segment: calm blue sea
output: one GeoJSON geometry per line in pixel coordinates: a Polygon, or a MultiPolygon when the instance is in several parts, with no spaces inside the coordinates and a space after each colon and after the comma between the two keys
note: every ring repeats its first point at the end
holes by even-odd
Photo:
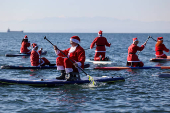
{"type": "MultiPolygon", "coordinates": [[[[151,76],[161,72],[167,71],[169,70],[151,69],[135,70],[131,71],[127,70],[117,71],[112,71],[92,70],[96,65],[91,64],[90,68],[84,71],[93,77],[98,76],[111,76],[115,77],[117,76],[121,76],[125,78],[125,82],[117,82],[113,84],[98,84],[95,88],[88,85],[69,85],[58,87],[35,87],[23,85],[0,85],[0,113],[44,113],[69,112],[82,113],[86,112],[111,113],[125,112],[128,113],[137,113],[148,112],[146,113],[162,112],[160,113],[170,112],[170,78],[159,78],[155,76],[151,76]]],[[[65,49],[70,47],[69,40],[72,35],[77,35],[82,39],[80,44],[84,49],[88,48],[93,40],[97,35],[97,33],[0,33],[0,66],[5,65],[17,65],[30,66],[30,59],[21,57],[5,57],[5,54],[10,53],[19,53],[22,39],[25,35],[28,35],[29,41],[32,43],[37,43],[41,47],[48,51],[47,55],[45,57],[50,60],[51,63],[55,63],[56,56],[53,49],[52,45],[42,38],[45,36],[60,49],[65,49]]],[[[115,63],[106,65],[99,65],[102,66],[126,66],[127,51],[132,42],[132,38],[138,37],[139,41],[139,45],[143,44],[149,36],[151,36],[156,39],[157,37],[164,36],[164,43],[170,50],[170,34],[142,33],[104,33],[104,35],[112,45],[107,50],[106,56],[110,56],[108,57],[115,63]]],[[[0,69],[0,78],[15,79],[49,79],[54,78],[60,74],[58,71],[53,69],[49,70],[16,70],[0,69]]],[[[170,62],[162,63],[161,64],[148,61],[156,56],[154,50],[155,42],[150,38],[145,48],[139,55],[139,59],[143,61],[145,66],[154,66],[159,65],[170,66],[170,62]]],[[[86,58],[88,59],[93,58],[95,49],[90,50],[86,50],[86,58]]],[[[85,74],[81,73],[81,77],[87,76],[85,74]]],[[[170,56],[169,52],[166,54],[170,56]]]]}

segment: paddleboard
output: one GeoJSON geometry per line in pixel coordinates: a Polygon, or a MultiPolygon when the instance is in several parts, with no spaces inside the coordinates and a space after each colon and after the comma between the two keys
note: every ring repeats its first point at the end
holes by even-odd
{"type": "MultiPolygon", "coordinates": [[[[18,54],[5,54],[6,57],[12,57],[25,56],[30,56],[30,54],[25,54],[22,53],[18,54]]],[[[47,53],[47,51],[42,51],[42,54],[40,55],[46,55],[47,53]]]]}
{"type": "Polygon", "coordinates": [[[110,61],[95,61],[92,59],[86,59],[86,62],[91,62],[95,64],[112,64],[114,62],[110,61]]]}
{"type": "Polygon", "coordinates": [[[163,62],[170,61],[170,56],[167,56],[167,58],[153,58],[149,60],[152,62],[163,62]]]}
{"type": "MultiPolygon", "coordinates": [[[[0,79],[0,83],[3,84],[10,84],[8,85],[17,84],[25,85],[36,86],[47,87],[54,86],[52,87],[57,86],[65,85],[68,84],[66,85],[73,84],[83,84],[90,83],[89,79],[90,78],[86,77],[82,79],[77,81],[70,81],[62,80],[52,79],[48,79],[42,80],[44,79],[38,80],[28,80],[12,79],[0,79]]],[[[101,77],[93,77],[94,81],[97,82],[112,83],[118,81],[124,81],[126,80],[122,77],[112,77],[105,76],[101,77]]]]}
{"type": "Polygon", "coordinates": [[[170,69],[170,66],[157,66],[153,67],[153,66],[139,67],[132,67],[126,66],[128,67],[96,67],[93,69],[106,70],[117,70],[130,69],[149,69],[153,68],[162,69],[170,69]]]}
{"type": "MultiPolygon", "coordinates": [[[[57,69],[57,66],[56,65],[52,66],[15,66],[9,65],[5,65],[0,67],[2,68],[0,69],[57,69]]],[[[90,64],[86,64],[85,63],[84,68],[86,68],[90,67],[90,64]]]]}
{"type": "Polygon", "coordinates": [[[152,75],[152,76],[156,76],[162,78],[170,78],[170,72],[166,71],[168,72],[157,73],[152,75]]]}

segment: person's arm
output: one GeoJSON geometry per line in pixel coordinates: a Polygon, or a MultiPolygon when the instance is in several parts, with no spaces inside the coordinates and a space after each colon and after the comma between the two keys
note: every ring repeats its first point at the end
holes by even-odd
{"type": "Polygon", "coordinates": [[[91,49],[95,46],[97,39],[96,37],[91,44],[90,46],[90,50],[91,49]]]}
{"type": "Polygon", "coordinates": [[[167,52],[169,52],[169,48],[168,50],[164,44],[163,45],[163,50],[167,52]]]}
{"type": "Polygon", "coordinates": [[[107,39],[105,37],[105,41],[106,43],[104,44],[108,47],[110,47],[111,43],[108,43],[107,39]]]}

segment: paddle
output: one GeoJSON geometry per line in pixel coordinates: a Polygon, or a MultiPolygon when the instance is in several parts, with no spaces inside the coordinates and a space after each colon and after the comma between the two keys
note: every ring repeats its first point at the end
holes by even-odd
{"type": "MultiPolygon", "coordinates": [[[[152,37],[150,36],[148,36],[147,40],[145,42],[146,44],[149,39],[150,38],[152,37]]],[[[139,51],[137,55],[138,56],[141,51],[139,51]]]]}
{"type": "Polygon", "coordinates": [[[153,39],[155,38],[149,37],[151,38],[155,41],[157,42],[157,40],[153,39]]]}
{"type": "Polygon", "coordinates": [[[89,48],[85,48],[87,49],[83,49],[86,50],[91,49],[89,48]]]}
{"type": "MultiPolygon", "coordinates": [[[[81,67],[77,66],[79,69],[89,77],[89,82],[90,80],[93,84],[94,86],[94,79],[84,71],[81,67]]],[[[67,58],[74,64],[74,62],[66,55],[59,49],[57,48],[63,55],[67,58]]],[[[47,39],[45,35],[44,39],[45,39],[54,46],[55,46],[52,42],[47,39]]]]}

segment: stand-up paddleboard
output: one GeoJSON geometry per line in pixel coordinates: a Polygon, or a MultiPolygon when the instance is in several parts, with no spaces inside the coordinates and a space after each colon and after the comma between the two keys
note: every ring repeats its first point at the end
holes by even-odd
{"type": "Polygon", "coordinates": [[[151,76],[157,76],[161,78],[170,78],[170,70],[169,72],[166,72],[158,73],[151,76]]]}
{"type": "Polygon", "coordinates": [[[167,58],[153,58],[149,60],[152,62],[163,62],[170,61],[170,56],[167,56],[167,58]]]}
{"type": "MultiPolygon", "coordinates": [[[[6,57],[12,57],[25,56],[30,56],[30,54],[25,54],[22,53],[18,54],[5,54],[6,57]]],[[[47,51],[42,51],[42,54],[40,55],[46,55],[47,53],[47,51]]]]}
{"type": "Polygon", "coordinates": [[[94,59],[86,59],[85,63],[86,62],[91,62],[95,64],[112,64],[114,62],[110,61],[94,61],[94,59]]]}
{"type": "MultiPolygon", "coordinates": [[[[38,80],[27,80],[11,79],[0,79],[0,83],[3,84],[11,84],[9,85],[16,84],[26,85],[35,86],[47,87],[54,86],[52,87],[56,86],[59,86],[67,84],[69,85],[70,84],[83,84],[90,83],[89,79],[90,78],[86,77],[82,79],[77,81],[70,81],[62,80],[52,79],[48,79],[42,80],[44,79],[38,80]]],[[[93,77],[95,82],[114,83],[112,82],[120,81],[124,81],[126,80],[122,77],[112,77],[105,76],[101,77],[93,77]]]]}
{"type": "Polygon", "coordinates": [[[151,66],[143,67],[132,67],[126,66],[128,67],[96,67],[93,69],[106,70],[117,70],[130,69],[149,69],[153,68],[162,69],[170,69],[170,66],[154,66],[156,67],[151,66]]]}
{"type": "MultiPolygon", "coordinates": [[[[56,65],[50,66],[16,66],[4,65],[6,66],[1,66],[1,69],[57,69],[57,66],[56,65]]],[[[90,67],[90,64],[86,64],[85,63],[84,68],[86,68],[90,67]]]]}

